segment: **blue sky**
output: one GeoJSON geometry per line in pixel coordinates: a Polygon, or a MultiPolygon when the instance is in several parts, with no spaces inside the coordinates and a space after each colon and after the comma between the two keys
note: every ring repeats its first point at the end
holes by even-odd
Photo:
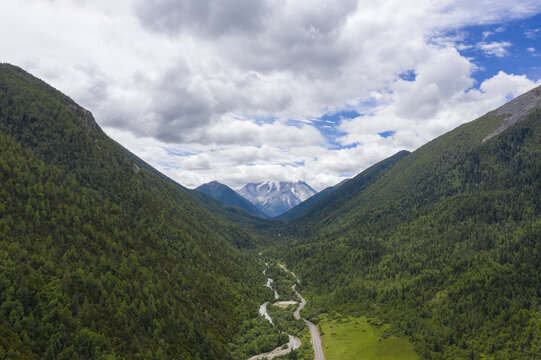
{"type": "Polygon", "coordinates": [[[340,123],[345,119],[349,119],[354,118],[361,115],[355,110],[342,110],[344,111],[339,111],[325,114],[319,118],[314,120],[314,124],[321,133],[325,138],[328,143],[328,147],[336,149],[348,147],[339,143],[338,139],[346,134],[346,133],[340,130],[339,127],[340,123]]]}
{"type": "Polygon", "coordinates": [[[314,0],[236,0],[228,2],[228,11],[223,11],[222,0],[54,0],[1,0],[0,5],[0,32],[11,35],[0,37],[0,61],[16,64],[54,86],[91,111],[105,132],[134,153],[180,183],[191,188],[216,179],[236,189],[255,181],[305,181],[317,190],[333,185],[402,150],[413,150],[436,137],[499,106],[510,99],[540,84],[541,26],[541,2],[537,0],[486,0],[412,1],[314,0]]]}
{"type": "Polygon", "coordinates": [[[479,69],[473,75],[478,84],[502,71],[507,73],[524,75],[533,80],[539,80],[541,76],[541,13],[528,18],[486,25],[471,26],[460,29],[454,33],[464,33],[464,39],[463,44],[469,47],[459,51],[464,56],[473,58],[472,62],[477,65],[479,69]],[[503,45],[504,52],[500,54],[491,54],[479,48],[479,44],[499,43],[503,45]]]}

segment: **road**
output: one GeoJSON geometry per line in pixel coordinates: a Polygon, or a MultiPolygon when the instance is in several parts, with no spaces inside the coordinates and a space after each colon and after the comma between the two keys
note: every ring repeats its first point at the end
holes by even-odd
{"type": "Polygon", "coordinates": [[[278,265],[285,271],[288,272],[295,278],[297,283],[300,284],[300,281],[296,275],[291,271],[286,268],[285,265],[281,264],[278,265]]]}
{"type": "Polygon", "coordinates": [[[315,356],[315,360],[325,360],[321,345],[320,336],[317,328],[314,324],[309,321],[305,319],[303,319],[306,324],[308,325],[310,332],[312,340],[312,344],[314,349],[315,356]]]}
{"type": "MultiPolygon", "coordinates": [[[[310,332],[315,355],[315,360],[325,360],[322,349],[319,332],[317,328],[314,324],[307,320],[303,319],[309,328],[310,332]]],[[[306,304],[306,300],[302,296],[296,289],[296,284],[292,285],[292,289],[300,300],[300,304],[296,311],[294,312],[294,316],[297,320],[301,319],[300,315],[300,311],[303,309],[306,304]]]]}
{"type": "Polygon", "coordinates": [[[296,296],[300,299],[300,303],[299,306],[294,313],[294,315],[295,319],[299,320],[301,319],[300,315],[300,311],[304,308],[306,304],[306,300],[300,295],[296,289],[296,284],[295,284],[291,287],[294,292],[295,292],[296,296]]]}

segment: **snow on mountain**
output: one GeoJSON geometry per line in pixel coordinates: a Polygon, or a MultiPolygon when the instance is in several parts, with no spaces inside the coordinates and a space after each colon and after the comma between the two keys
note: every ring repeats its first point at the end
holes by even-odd
{"type": "Polygon", "coordinates": [[[304,182],[300,181],[295,183],[290,182],[266,181],[258,183],[249,183],[239,190],[237,192],[269,216],[273,217],[281,214],[317,193],[314,189],[304,182]]]}

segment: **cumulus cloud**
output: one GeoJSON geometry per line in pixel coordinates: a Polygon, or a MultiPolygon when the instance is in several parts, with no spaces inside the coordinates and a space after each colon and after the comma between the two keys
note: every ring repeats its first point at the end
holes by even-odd
{"type": "MultiPolygon", "coordinates": [[[[414,3],[397,0],[372,1],[336,0],[295,1],[207,0],[53,0],[5,0],[0,3],[0,31],[11,36],[0,37],[0,60],[18,64],[62,90],[93,112],[97,120],[115,139],[181,183],[190,186],[217,179],[234,186],[267,178],[279,180],[305,180],[318,189],[335,183],[404,148],[413,149],[430,139],[501,104],[512,94],[532,86],[533,82],[523,77],[501,73],[482,83],[477,90],[472,74],[477,70],[471,59],[460,56],[461,28],[470,25],[497,23],[529,16],[541,11],[539,0],[520,0],[515,2],[454,0],[441,2],[418,0],[414,3]],[[325,114],[344,109],[354,110],[363,116],[320,126],[314,120],[325,114]],[[336,131],[341,149],[332,144],[326,131],[336,131]],[[384,138],[377,133],[392,131],[394,135],[384,138]],[[413,75],[408,81],[400,77],[405,73],[413,75]]],[[[476,47],[488,56],[505,56],[512,43],[486,41],[491,35],[476,47]]],[[[526,36],[537,37],[537,30],[528,30],[526,36]]]]}
{"type": "Polygon", "coordinates": [[[312,126],[307,125],[299,126],[289,126],[278,122],[261,124],[260,125],[248,120],[230,120],[216,123],[202,130],[201,134],[192,141],[202,143],[208,143],[220,145],[234,144],[257,145],[265,144],[269,145],[290,147],[295,146],[306,146],[323,143],[323,139],[320,133],[312,126]]]}
{"type": "Polygon", "coordinates": [[[507,101],[541,84],[541,80],[534,82],[523,76],[508,74],[502,72],[482,82],[478,89],[470,88],[467,76],[470,70],[458,62],[448,70],[458,78],[462,77],[464,82],[448,92],[438,91],[436,83],[426,82],[422,84],[423,87],[437,90],[427,90],[428,95],[418,91],[416,82],[397,81],[384,96],[387,104],[372,114],[343,121],[341,125],[342,130],[348,134],[340,139],[344,144],[361,144],[365,146],[369,145],[373,149],[381,148],[383,153],[390,155],[395,148],[415,149],[431,139],[454,128],[462,123],[472,120],[498,107],[507,101]],[[423,112],[427,102],[437,104],[437,107],[430,107],[430,119],[425,119],[421,116],[409,116],[409,112],[405,111],[401,103],[405,99],[409,100],[408,106],[412,109],[420,108],[423,112]],[[395,131],[391,139],[377,139],[376,134],[389,130],[395,131]],[[385,151],[383,144],[391,148],[385,151]]]}

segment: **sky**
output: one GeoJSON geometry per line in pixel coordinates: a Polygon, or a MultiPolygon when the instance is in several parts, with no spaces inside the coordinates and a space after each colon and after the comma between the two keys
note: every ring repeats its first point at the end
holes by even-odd
{"type": "Polygon", "coordinates": [[[0,13],[0,61],[17,65],[62,91],[91,112],[107,134],[180,184],[192,188],[215,179],[236,189],[251,181],[305,181],[317,190],[333,185],[404,149],[413,150],[461,124],[472,120],[541,83],[541,0],[438,0],[330,0],[1,0],[0,13]]]}

